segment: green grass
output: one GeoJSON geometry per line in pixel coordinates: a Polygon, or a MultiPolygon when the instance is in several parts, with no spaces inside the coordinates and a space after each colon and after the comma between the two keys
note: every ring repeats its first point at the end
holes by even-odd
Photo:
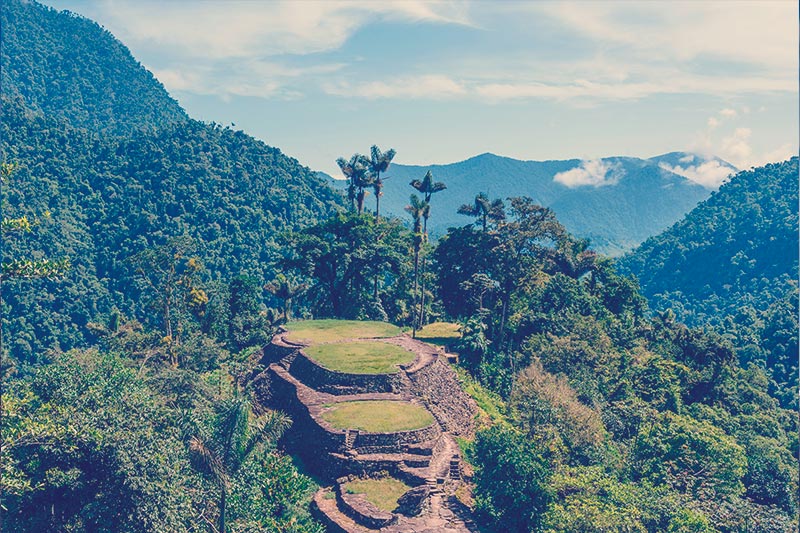
{"type": "Polygon", "coordinates": [[[460,339],[461,335],[459,329],[461,324],[445,322],[435,322],[427,325],[417,332],[416,337],[418,339],[431,344],[443,346],[451,344],[460,339]]]}
{"type": "Polygon", "coordinates": [[[368,400],[366,401],[350,401],[326,405],[329,409],[322,413],[322,418],[337,429],[356,429],[373,433],[383,433],[412,430],[426,427],[434,423],[432,415],[423,407],[406,402],[382,400],[368,400]]]}
{"type": "Polygon", "coordinates": [[[412,488],[401,481],[387,476],[386,478],[357,480],[351,481],[344,485],[344,489],[347,493],[354,494],[363,494],[367,500],[380,509],[389,512],[393,511],[397,506],[399,497],[412,488]]]}
{"type": "Polygon", "coordinates": [[[415,356],[413,352],[392,344],[373,341],[360,341],[331,344],[316,344],[304,349],[305,353],[328,369],[347,373],[362,374],[381,374],[398,372],[398,365],[409,363],[414,360],[415,356]]]}
{"type": "Polygon", "coordinates": [[[458,376],[462,389],[466,393],[474,399],[478,405],[479,409],[479,426],[486,426],[501,423],[507,423],[508,419],[506,415],[507,407],[505,403],[499,395],[485,388],[464,369],[456,366],[453,366],[458,376]]]}
{"type": "Polygon", "coordinates": [[[357,321],[335,320],[312,320],[291,322],[286,325],[288,332],[287,337],[290,341],[310,343],[311,344],[336,342],[349,339],[368,338],[384,338],[398,335],[402,332],[398,327],[388,323],[371,321],[357,321]]]}

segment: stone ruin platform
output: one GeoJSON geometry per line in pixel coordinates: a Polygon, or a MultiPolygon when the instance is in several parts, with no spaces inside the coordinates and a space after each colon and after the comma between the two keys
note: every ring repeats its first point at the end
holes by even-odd
{"type": "Polygon", "coordinates": [[[277,334],[263,352],[263,362],[266,370],[256,377],[258,399],[266,406],[288,412],[294,421],[285,439],[287,448],[301,457],[312,473],[326,485],[313,496],[312,510],[328,531],[353,533],[382,532],[459,532],[476,531],[468,509],[455,498],[455,491],[463,484],[460,453],[454,437],[472,437],[474,430],[475,402],[463,392],[443,350],[403,335],[391,337],[347,339],[341,342],[369,340],[394,344],[413,352],[414,359],[394,372],[379,374],[351,374],[326,368],[304,352],[307,344],[290,340],[288,332],[284,330],[277,334]],[[434,423],[421,428],[380,433],[351,428],[341,429],[332,426],[322,416],[325,411],[342,402],[377,400],[402,402],[423,407],[432,415],[434,423]],[[390,512],[379,509],[358,494],[349,494],[342,488],[350,479],[385,476],[397,478],[412,488],[400,498],[398,508],[390,512]]]}

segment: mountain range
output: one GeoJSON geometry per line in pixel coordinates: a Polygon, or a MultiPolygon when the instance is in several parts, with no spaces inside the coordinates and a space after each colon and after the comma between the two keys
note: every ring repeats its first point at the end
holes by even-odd
{"type": "MultiPolygon", "coordinates": [[[[667,169],[677,170],[683,164],[711,161],[735,173],[735,167],[721,160],[680,152],[674,152],[647,159],[628,157],[610,157],[594,160],[524,161],[487,153],[457,163],[427,166],[392,164],[387,173],[381,205],[386,214],[406,218],[404,208],[414,190],[408,185],[412,179],[421,179],[429,169],[437,181],[443,181],[448,188],[433,197],[429,230],[434,236],[443,234],[448,227],[464,225],[470,220],[456,213],[460,205],[472,203],[476,194],[483,192],[493,199],[525,195],[554,210],[558,218],[572,234],[591,240],[594,249],[613,256],[629,251],[649,237],[666,229],[711,194],[711,190],[667,169]]],[[[333,180],[334,187],[344,188],[344,180],[333,180]]]]}

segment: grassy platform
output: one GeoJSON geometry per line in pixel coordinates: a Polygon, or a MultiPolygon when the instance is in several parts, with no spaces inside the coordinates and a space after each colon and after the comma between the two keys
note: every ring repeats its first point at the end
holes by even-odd
{"type": "Polygon", "coordinates": [[[423,428],[433,424],[434,420],[431,414],[423,407],[408,402],[380,400],[370,400],[366,401],[349,401],[329,405],[329,410],[322,413],[322,418],[337,429],[356,429],[373,433],[382,433],[413,430],[423,428]]]}
{"type": "Polygon", "coordinates": [[[421,341],[436,345],[444,346],[455,343],[461,337],[460,324],[445,322],[437,322],[426,325],[416,333],[416,338],[421,341]]]}
{"type": "Polygon", "coordinates": [[[286,325],[288,332],[287,337],[290,341],[310,343],[323,343],[336,342],[347,339],[370,338],[382,338],[395,336],[401,333],[400,328],[388,323],[372,321],[353,321],[328,319],[326,320],[312,320],[291,322],[286,325]]]}
{"type": "Polygon", "coordinates": [[[414,353],[396,345],[373,341],[359,341],[331,344],[316,344],[304,349],[304,352],[327,369],[354,374],[380,374],[397,372],[399,364],[411,363],[415,357],[414,353]]]}
{"type": "Polygon", "coordinates": [[[366,500],[372,503],[380,509],[389,512],[393,511],[397,506],[399,497],[412,488],[401,481],[390,477],[376,479],[353,480],[345,484],[343,487],[346,492],[352,494],[364,494],[366,500]]]}

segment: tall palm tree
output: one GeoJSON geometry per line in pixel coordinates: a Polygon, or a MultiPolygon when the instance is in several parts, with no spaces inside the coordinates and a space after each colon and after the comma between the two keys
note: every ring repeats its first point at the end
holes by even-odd
{"type": "Polygon", "coordinates": [[[340,157],[336,162],[349,181],[348,186],[348,198],[351,203],[351,207],[357,206],[357,211],[360,215],[363,211],[364,200],[366,195],[366,188],[373,184],[373,178],[369,171],[370,160],[360,154],[355,154],[348,160],[340,157]]]}
{"type": "Polygon", "coordinates": [[[482,228],[485,233],[488,228],[488,222],[491,221],[496,224],[505,220],[505,207],[503,202],[499,198],[491,202],[485,193],[481,192],[476,196],[473,204],[464,204],[456,210],[460,214],[474,217],[480,219],[482,223],[482,228]]]}
{"type": "MultiPolygon", "coordinates": [[[[409,184],[424,195],[424,200],[428,207],[423,216],[423,238],[426,242],[428,238],[427,224],[430,213],[430,204],[432,195],[446,189],[446,185],[442,182],[434,182],[432,173],[429,169],[422,180],[414,180],[409,184]]],[[[419,324],[421,328],[424,323],[424,317],[425,281],[424,276],[426,260],[423,256],[422,267],[423,276],[420,293],[420,305],[419,324]]]]}
{"type": "Polygon", "coordinates": [[[425,214],[429,212],[430,207],[428,203],[419,199],[415,193],[410,196],[410,204],[405,206],[405,211],[412,215],[413,225],[414,263],[414,286],[413,293],[415,301],[414,312],[414,318],[412,324],[412,337],[415,338],[417,327],[416,306],[418,286],[419,261],[421,246],[423,241],[422,224],[422,219],[425,214]]]}
{"type": "Polygon", "coordinates": [[[246,396],[234,396],[218,403],[216,415],[207,435],[194,435],[189,441],[189,448],[193,464],[215,481],[220,491],[219,500],[219,533],[226,533],[226,505],[231,479],[252,454],[276,442],[291,424],[289,417],[277,411],[263,411],[246,396]]]}
{"type": "Polygon", "coordinates": [[[381,176],[381,172],[386,172],[396,154],[394,148],[382,153],[376,144],[371,147],[371,157],[369,163],[369,171],[373,178],[373,187],[376,200],[376,220],[379,220],[380,206],[380,199],[382,195],[383,182],[381,176]]]}
{"type": "MultiPolygon", "coordinates": [[[[410,182],[410,185],[424,195],[424,201],[430,205],[432,195],[446,189],[445,183],[441,182],[434,182],[433,179],[432,172],[429,170],[422,180],[414,180],[410,182]]],[[[429,215],[429,211],[424,217],[423,228],[423,233],[427,241],[427,223],[429,215]]]]}

